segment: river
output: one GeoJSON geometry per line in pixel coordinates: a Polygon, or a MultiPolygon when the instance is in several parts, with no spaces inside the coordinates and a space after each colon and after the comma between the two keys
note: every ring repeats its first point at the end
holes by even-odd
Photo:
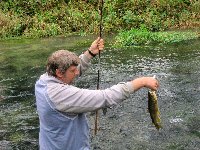
{"type": "MultiPolygon", "coordinates": [[[[112,38],[108,37],[104,53],[102,53],[100,61],[100,89],[105,89],[119,82],[128,81],[141,76],[156,76],[160,83],[158,93],[158,100],[163,128],[159,131],[153,126],[147,109],[147,89],[144,88],[131,95],[131,97],[120,104],[109,109],[105,116],[100,110],[99,125],[100,129],[95,137],[93,133],[94,123],[94,115],[88,112],[91,128],[91,149],[98,150],[199,150],[200,148],[200,39],[165,45],[159,45],[123,48],[112,48],[112,38]]],[[[79,37],[81,36],[71,36],[67,37],[59,37],[55,38],[12,40],[0,41],[0,139],[0,150],[38,150],[38,139],[39,127],[38,116],[36,110],[34,92],[34,84],[41,74],[45,72],[45,65],[47,57],[54,51],[60,49],[67,49],[81,55],[83,50],[86,50],[95,37],[91,36],[79,37]]],[[[80,79],[75,82],[75,85],[82,88],[96,89],[98,62],[98,57],[92,60],[93,65],[80,79]]]]}

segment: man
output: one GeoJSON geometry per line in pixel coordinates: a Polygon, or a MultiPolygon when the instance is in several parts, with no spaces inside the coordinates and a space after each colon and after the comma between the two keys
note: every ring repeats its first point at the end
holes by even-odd
{"type": "Polygon", "coordinates": [[[39,142],[40,150],[89,150],[89,129],[87,119],[85,113],[88,112],[95,111],[103,107],[109,107],[116,104],[121,102],[130,96],[130,94],[138,90],[143,87],[146,87],[157,91],[158,85],[158,81],[152,77],[144,77],[138,78],[129,82],[124,83],[120,83],[109,88],[104,90],[95,90],[81,89],[74,86],[72,84],[76,76],[81,75],[89,66],[90,60],[104,48],[104,43],[103,39],[97,38],[91,45],[91,47],[79,57],[73,53],[66,50],[60,50],[55,52],[48,58],[47,69],[47,73],[43,74],[36,83],[35,88],[36,101],[37,105],[37,110],[39,115],[40,125],[39,142]]]}

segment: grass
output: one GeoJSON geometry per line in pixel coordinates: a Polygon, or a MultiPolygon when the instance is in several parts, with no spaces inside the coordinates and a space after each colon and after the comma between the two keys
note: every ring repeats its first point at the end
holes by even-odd
{"type": "Polygon", "coordinates": [[[199,38],[200,36],[199,32],[195,31],[173,31],[157,32],[153,32],[149,31],[145,28],[141,27],[140,29],[134,29],[134,28],[129,31],[122,31],[116,36],[115,41],[115,46],[123,47],[130,46],[146,45],[156,43],[164,44],[168,44],[180,42],[188,40],[195,39],[199,38]]]}

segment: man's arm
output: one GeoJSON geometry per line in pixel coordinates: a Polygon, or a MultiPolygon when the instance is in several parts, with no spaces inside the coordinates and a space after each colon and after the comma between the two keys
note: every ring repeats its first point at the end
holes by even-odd
{"type": "Polygon", "coordinates": [[[91,45],[89,49],[88,50],[84,52],[85,53],[79,56],[81,60],[80,65],[79,64],[78,68],[80,72],[80,76],[79,74],[80,77],[84,71],[87,70],[90,65],[90,60],[94,57],[101,51],[103,50],[104,46],[104,40],[100,38],[97,38],[91,45]]]}
{"type": "Polygon", "coordinates": [[[99,109],[103,107],[109,107],[113,105],[115,105],[121,102],[129,97],[131,93],[133,93],[141,88],[146,87],[153,90],[157,90],[157,89],[159,85],[158,81],[152,77],[141,77],[125,83],[123,82],[120,83],[104,90],[94,90],[82,89],[75,87],[71,85],[67,85],[57,84],[53,83],[48,85],[47,94],[48,92],[49,97],[59,111],[71,113],[80,113],[94,111],[99,109]]]}

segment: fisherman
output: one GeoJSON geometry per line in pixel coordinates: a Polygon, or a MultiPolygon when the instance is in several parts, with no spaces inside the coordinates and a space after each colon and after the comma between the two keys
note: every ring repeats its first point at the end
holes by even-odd
{"type": "Polygon", "coordinates": [[[128,82],[121,82],[106,89],[98,90],[81,89],[72,85],[74,80],[76,76],[79,76],[89,67],[91,59],[104,49],[104,39],[98,38],[91,44],[90,48],[78,57],[75,53],[65,50],[59,50],[54,52],[48,59],[46,70],[46,73],[40,76],[39,80],[35,83],[35,90],[37,109],[39,116],[40,123],[39,140],[39,144],[40,150],[90,150],[89,141],[89,129],[88,122],[86,117],[86,113],[95,111],[100,109],[104,107],[109,107],[117,104],[130,97],[130,94],[135,92],[141,88],[144,87],[154,90],[157,90],[159,84],[157,80],[152,77],[140,77],[128,82]]]}

